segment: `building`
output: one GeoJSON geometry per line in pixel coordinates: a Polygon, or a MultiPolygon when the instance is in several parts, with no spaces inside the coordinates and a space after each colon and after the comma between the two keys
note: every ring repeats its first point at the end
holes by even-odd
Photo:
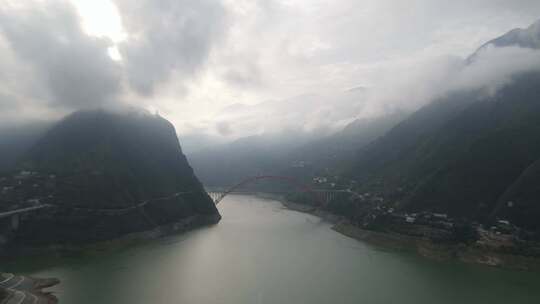
{"type": "Polygon", "coordinates": [[[414,216],[407,215],[405,218],[405,221],[408,223],[415,223],[416,219],[414,216]]]}

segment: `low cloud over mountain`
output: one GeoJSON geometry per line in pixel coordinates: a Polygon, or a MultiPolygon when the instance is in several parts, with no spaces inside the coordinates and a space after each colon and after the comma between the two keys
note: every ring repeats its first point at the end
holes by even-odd
{"type": "Polygon", "coordinates": [[[414,111],[432,100],[455,90],[485,88],[488,93],[507,83],[511,74],[539,68],[537,51],[525,48],[536,44],[534,28],[513,31],[493,43],[504,47],[507,40],[523,39],[523,43],[507,48],[494,49],[487,46],[477,52],[473,62],[465,59],[476,47],[510,28],[525,28],[540,16],[540,4],[536,1],[437,1],[417,0],[403,4],[388,0],[359,2],[350,0],[284,1],[211,0],[193,1],[150,1],[100,0],[89,3],[77,0],[29,1],[10,1],[0,4],[0,103],[2,124],[39,119],[56,119],[74,110],[127,103],[156,111],[170,119],[182,135],[203,134],[230,141],[243,136],[293,129],[297,131],[336,130],[359,118],[377,117],[389,113],[414,111]],[[349,90],[361,86],[363,90],[349,90]]]}

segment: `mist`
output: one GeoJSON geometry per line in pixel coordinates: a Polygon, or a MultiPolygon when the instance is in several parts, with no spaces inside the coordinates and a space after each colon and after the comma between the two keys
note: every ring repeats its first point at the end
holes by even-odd
{"type": "Polygon", "coordinates": [[[540,69],[538,51],[529,48],[509,47],[484,47],[476,52],[481,45],[514,27],[526,27],[540,16],[540,6],[535,1],[514,5],[499,1],[481,1],[470,4],[479,10],[463,13],[465,2],[445,3],[446,13],[440,12],[441,3],[415,1],[412,6],[421,6],[431,13],[422,17],[415,11],[400,15],[401,6],[381,1],[367,1],[361,6],[355,1],[342,0],[337,2],[273,1],[169,1],[156,3],[151,1],[104,1],[116,10],[105,15],[117,16],[115,20],[100,20],[104,24],[120,24],[109,34],[104,30],[97,34],[89,29],[92,20],[76,1],[7,1],[0,6],[0,80],[0,126],[20,125],[38,120],[54,121],[79,109],[135,107],[159,113],[173,122],[180,136],[184,138],[205,137],[204,144],[230,142],[246,136],[295,132],[325,135],[336,133],[357,119],[373,119],[397,113],[411,113],[428,103],[456,91],[480,89],[491,95],[511,81],[514,75],[540,69]],[[337,16],[342,20],[325,27],[318,25],[337,16]],[[504,18],[492,15],[502,7],[509,12],[504,18]],[[356,28],[357,39],[347,34],[349,28],[356,28]],[[441,20],[455,20],[441,25],[441,20]],[[473,53],[476,60],[468,61],[473,53]]]}

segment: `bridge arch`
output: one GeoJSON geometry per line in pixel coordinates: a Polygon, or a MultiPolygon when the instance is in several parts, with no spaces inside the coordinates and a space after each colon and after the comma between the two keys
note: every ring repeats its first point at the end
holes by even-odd
{"type": "Polygon", "coordinates": [[[214,199],[215,205],[219,204],[224,197],[231,193],[248,184],[253,183],[260,180],[274,180],[283,181],[287,183],[304,192],[309,193],[321,206],[322,204],[320,199],[315,191],[308,185],[294,178],[285,176],[261,175],[247,178],[223,192],[220,192],[214,199]]]}

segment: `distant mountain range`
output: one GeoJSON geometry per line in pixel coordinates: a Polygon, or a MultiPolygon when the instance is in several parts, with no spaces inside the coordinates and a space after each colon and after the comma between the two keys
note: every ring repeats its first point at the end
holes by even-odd
{"type": "Polygon", "coordinates": [[[225,186],[230,186],[248,177],[263,174],[277,174],[277,172],[287,166],[289,160],[288,153],[298,148],[311,141],[312,136],[298,132],[296,133],[268,134],[245,137],[230,143],[215,146],[211,148],[188,155],[188,158],[194,169],[197,175],[206,186],[216,187],[225,186]]]}
{"type": "Polygon", "coordinates": [[[403,113],[396,113],[372,119],[358,119],[349,124],[342,130],[330,135],[320,135],[315,133],[293,132],[284,132],[276,134],[267,134],[242,138],[234,142],[217,146],[187,155],[197,175],[205,185],[215,187],[230,186],[241,181],[247,177],[264,174],[293,176],[307,181],[317,174],[326,174],[330,171],[337,172],[344,165],[350,162],[357,152],[378,137],[382,135],[401,120],[406,115],[403,113]]]}

